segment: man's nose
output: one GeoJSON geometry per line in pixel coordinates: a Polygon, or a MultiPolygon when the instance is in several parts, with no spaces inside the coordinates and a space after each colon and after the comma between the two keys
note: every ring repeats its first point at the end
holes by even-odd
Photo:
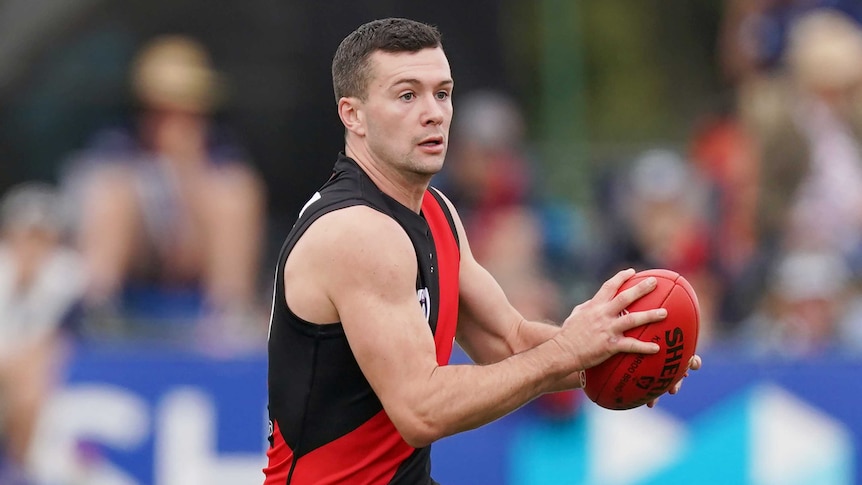
{"type": "Polygon", "coordinates": [[[437,97],[433,95],[426,98],[424,104],[425,108],[423,112],[422,125],[437,125],[442,124],[445,118],[445,113],[443,103],[445,102],[435,98],[437,97]]]}

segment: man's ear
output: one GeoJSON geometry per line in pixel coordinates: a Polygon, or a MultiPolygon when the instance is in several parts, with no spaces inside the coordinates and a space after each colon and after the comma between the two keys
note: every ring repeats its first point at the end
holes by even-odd
{"type": "Polygon", "coordinates": [[[338,102],[338,114],[346,130],[358,136],[364,136],[366,128],[362,102],[357,97],[341,97],[338,102]]]}

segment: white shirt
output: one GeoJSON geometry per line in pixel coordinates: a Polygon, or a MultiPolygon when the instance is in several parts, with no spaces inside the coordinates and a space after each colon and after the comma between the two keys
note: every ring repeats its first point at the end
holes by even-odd
{"type": "Polygon", "coordinates": [[[83,294],[85,285],[84,267],[80,256],[71,249],[59,249],[50,254],[37,271],[36,277],[30,286],[22,291],[16,288],[18,265],[8,248],[0,243],[0,359],[14,353],[16,349],[45,336],[56,330],[62,324],[62,319],[83,294]]]}

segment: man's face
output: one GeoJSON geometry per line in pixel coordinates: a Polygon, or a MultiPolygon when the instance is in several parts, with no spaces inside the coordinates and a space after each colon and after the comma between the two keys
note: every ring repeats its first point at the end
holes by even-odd
{"type": "Polygon", "coordinates": [[[414,52],[390,53],[378,51],[373,53],[369,60],[372,68],[366,99],[361,105],[365,134],[364,141],[367,149],[374,159],[389,167],[421,175],[431,175],[438,172],[442,167],[447,148],[449,131],[453,111],[451,97],[453,86],[449,64],[442,48],[429,48],[414,52]]]}

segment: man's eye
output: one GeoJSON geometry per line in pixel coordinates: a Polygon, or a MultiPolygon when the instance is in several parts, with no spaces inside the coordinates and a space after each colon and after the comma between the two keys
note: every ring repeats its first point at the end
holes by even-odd
{"type": "Polygon", "coordinates": [[[407,92],[409,93],[405,93],[399,97],[405,101],[409,101],[413,99],[415,95],[413,94],[415,93],[407,92]]]}
{"type": "Polygon", "coordinates": [[[445,91],[441,91],[437,93],[436,96],[438,99],[442,100],[446,99],[449,95],[449,93],[445,91]]]}

